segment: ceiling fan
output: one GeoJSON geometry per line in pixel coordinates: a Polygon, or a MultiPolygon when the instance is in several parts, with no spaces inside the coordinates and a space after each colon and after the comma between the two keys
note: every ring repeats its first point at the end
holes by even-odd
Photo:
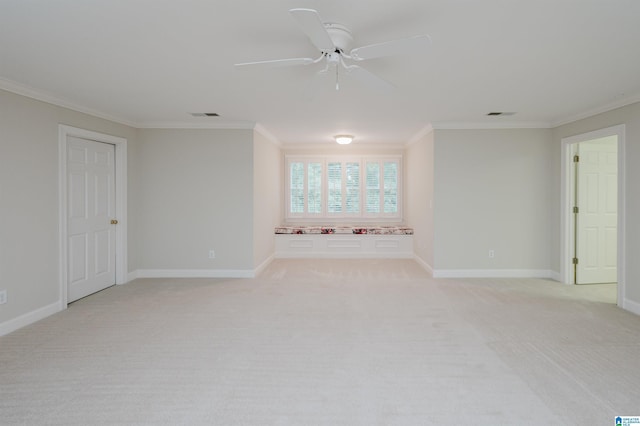
{"type": "Polygon", "coordinates": [[[295,8],[288,11],[321,54],[316,58],[299,58],[281,59],[240,63],[234,65],[238,67],[280,67],[316,64],[324,61],[325,68],[316,73],[317,77],[330,71],[335,72],[336,80],[336,90],[339,90],[339,70],[343,70],[348,75],[373,88],[387,90],[395,88],[392,84],[367,70],[353,63],[370,59],[399,55],[419,53],[430,45],[432,39],[427,35],[420,35],[351,49],[353,38],[351,32],[344,26],[337,23],[323,22],[320,16],[316,10],[303,8],[295,8]]]}

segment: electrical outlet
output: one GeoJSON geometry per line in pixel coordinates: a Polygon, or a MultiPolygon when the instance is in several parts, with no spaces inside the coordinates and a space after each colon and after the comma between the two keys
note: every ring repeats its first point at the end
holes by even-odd
{"type": "Polygon", "coordinates": [[[7,303],[7,290],[0,290],[0,304],[4,304],[7,303]]]}
{"type": "Polygon", "coordinates": [[[209,259],[214,259],[215,257],[215,251],[213,250],[209,250],[209,259]]]}
{"type": "Polygon", "coordinates": [[[489,258],[494,258],[495,256],[495,251],[493,250],[489,250],[489,258]]]}

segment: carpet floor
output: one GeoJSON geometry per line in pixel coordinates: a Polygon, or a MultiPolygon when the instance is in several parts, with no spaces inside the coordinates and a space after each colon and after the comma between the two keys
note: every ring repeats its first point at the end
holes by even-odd
{"type": "Polygon", "coordinates": [[[0,338],[0,424],[7,425],[201,425],[613,425],[616,415],[640,415],[640,317],[615,307],[616,285],[568,286],[542,279],[433,279],[413,260],[275,260],[255,279],[139,279],[122,286],[115,286],[71,304],[67,310],[0,338]]]}

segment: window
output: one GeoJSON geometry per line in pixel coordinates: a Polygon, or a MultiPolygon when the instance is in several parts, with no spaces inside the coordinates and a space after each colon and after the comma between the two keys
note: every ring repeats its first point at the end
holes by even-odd
{"type": "Polygon", "coordinates": [[[307,219],[321,221],[340,220],[401,221],[400,156],[389,158],[368,157],[360,158],[310,157],[287,157],[286,166],[288,170],[286,219],[307,219]]]}

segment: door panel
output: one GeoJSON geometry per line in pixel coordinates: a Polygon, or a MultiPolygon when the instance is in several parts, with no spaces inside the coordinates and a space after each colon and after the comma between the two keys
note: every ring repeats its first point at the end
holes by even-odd
{"type": "Polygon", "coordinates": [[[69,136],[67,140],[68,147],[67,168],[68,202],[68,281],[67,285],[68,303],[115,284],[115,226],[110,224],[115,212],[115,147],[112,145],[69,136]]]}
{"type": "Polygon", "coordinates": [[[577,166],[577,204],[579,209],[576,234],[578,263],[576,269],[576,284],[607,283],[617,281],[617,141],[608,139],[578,143],[579,159],[577,166]]]}

